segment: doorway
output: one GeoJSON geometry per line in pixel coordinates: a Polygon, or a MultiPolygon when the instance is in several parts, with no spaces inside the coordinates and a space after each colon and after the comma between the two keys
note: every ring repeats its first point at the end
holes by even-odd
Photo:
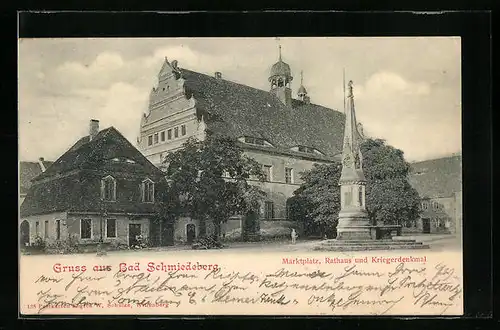
{"type": "Polygon", "coordinates": [[[194,224],[188,224],[186,225],[186,229],[187,243],[189,244],[193,243],[193,242],[196,237],[196,228],[194,224]]]}
{"type": "Polygon", "coordinates": [[[431,232],[430,227],[431,227],[430,224],[430,219],[428,218],[423,218],[422,221],[423,233],[427,233],[427,234],[431,232]]]}
{"type": "Polygon", "coordinates": [[[174,245],[174,225],[170,223],[168,223],[162,227],[161,244],[163,246],[170,246],[174,245]]]}
{"type": "Polygon", "coordinates": [[[138,241],[137,238],[140,234],[141,236],[141,224],[129,224],[129,246],[133,246],[138,245],[138,241]]]}
{"type": "Polygon", "coordinates": [[[29,246],[30,234],[30,230],[28,221],[25,220],[21,223],[20,228],[20,243],[21,247],[26,247],[28,244],[29,246]]]}

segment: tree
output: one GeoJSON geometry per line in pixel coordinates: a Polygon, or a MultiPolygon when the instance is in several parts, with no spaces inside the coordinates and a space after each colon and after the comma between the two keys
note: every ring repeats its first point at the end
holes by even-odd
{"type": "Polygon", "coordinates": [[[411,168],[409,163],[405,161],[403,152],[389,145],[382,139],[366,139],[361,146],[361,151],[363,155],[363,169],[367,180],[366,195],[366,205],[369,216],[373,223],[377,224],[402,224],[407,221],[412,221],[418,218],[420,210],[420,198],[418,192],[412,187],[408,181],[408,176],[411,168]]]}
{"type": "MultiPolygon", "coordinates": [[[[418,193],[409,183],[407,179],[411,166],[406,162],[402,151],[386,144],[384,140],[376,139],[366,139],[361,146],[361,150],[363,157],[363,170],[367,180],[366,193],[366,206],[368,214],[373,224],[402,224],[406,221],[414,221],[419,215],[419,209],[420,199],[418,193]]],[[[294,192],[294,196],[290,200],[290,211],[292,219],[299,221],[304,221],[305,226],[313,233],[316,229],[322,236],[332,228],[336,228],[338,221],[338,214],[340,210],[340,188],[338,184],[341,172],[341,166],[338,162],[328,165],[315,165],[312,170],[302,173],[303,184],[294,192]]]]}
{"type": "Polygon", "coordinates": [[[289,200],[290,214],[292,220],[303,222],[305,232],[310,235],[319,234],[322,238],[326,233],[328,237],[332,237],[338,222],[338,214],[340,210],[340,189],[338,185],[341,172],[341,165],[337,161],[329,165],[321,165],[315,164],[312,170],[302,173],[301,177],[304,182],[294,193],[294,196],[289,200]]]}
{"type": "Polygon", "coordinates": [[[175,207],[168,211],[176,217],[182,215],[189,216],[200,221],[200,235],[204,236],[206,232],[206,221],[210,219],[214,224],[215,231],[214,236],[218,239],[220,235],[220,224],[226,222],[233,214],[245,214],[249,212],[254,212],[260,207],[260,202],[265,195],[258,187],[249,185],[248,181],[253,175],[258,179],[263,180],[261,165],[253,159],[244,155],[243,150],[234,139],[208,132],[205,140],[201,141],[191,138],[186,141],[181,149],[168,155],[165,160],[167,167],[167,178],[169,185],[167,192],[168,198],[163,206],[175,207]]]}

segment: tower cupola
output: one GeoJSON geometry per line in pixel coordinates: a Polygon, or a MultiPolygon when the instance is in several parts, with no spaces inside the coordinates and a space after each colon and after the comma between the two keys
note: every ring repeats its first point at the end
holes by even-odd
{"type": "Polygon", "coordinates": [[[303,84],[303,71],[301,71],[301,84],[298,90],[297,94],[300,100],[301,100],[304,102],[309,103],[310,101],[307,91],[303,84]]]}
{"type": "Polygon", "coordinates": [[[291,92],[290,85],[293,78],[291,74],[291,70],[289,65],[282,60],[281,45],[279,47],[279,57],[278,61],[271,67],[269,79],[271,86],[270,92],[276,95],[285,106],[291,106],[291,92]]]}

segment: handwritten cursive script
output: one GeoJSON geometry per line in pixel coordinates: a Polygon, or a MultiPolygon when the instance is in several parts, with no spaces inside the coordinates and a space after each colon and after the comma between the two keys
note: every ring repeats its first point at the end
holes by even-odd
{"type": "Polygon", "coordinates": [[[401,263],[394,264],[368,264],[352,263],[329,266],[282,265],[276,269],[268,268],[263,272],[244,269],[235,270],[223,265],[209,270],[185,271],[181,270],[156,272],[129,269],[125,272],[109,266],[105,272],[82,271],[75,273],[48,273],[38,274],[31,283],[36,292],[36,299],[29,304],[29,309],[41,313],[70,313],[75,310],[85,313],[97,314],[109,312],[131,314],[135,312],[157,314],[158,308],[173,314],[192,312],[223,314],[226,310],[244,313],[251,311],[260,311],[278,314],[304,310],[311,314],[317,312],[325,314],[372,314],[381,315],[401,312],[410,306],[413,311],[418,310],[425,314],[441,314],[460,305],[463,289],[455,268],[442,262],[431,265],[427,263],[401,263]]]}

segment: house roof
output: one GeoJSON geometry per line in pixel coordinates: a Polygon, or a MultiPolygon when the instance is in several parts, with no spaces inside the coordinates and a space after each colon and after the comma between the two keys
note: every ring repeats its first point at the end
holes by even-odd
{"type": "Polygon", "coordinates": [[[248,86],[185,69],[180,69],[185,83],[186,93],[188,97],[194,96],[199,115],[203,115],[208,129],[214,132],[237,138],[244,136],[251,136],[265,139],[278,148],[286,150],[298,146],[306,146],[314,148],[332,158],[341,152],[345,117],[343,113],[318,105],[297,100],[292,100],[292,107],[287,107],[275,96],[269,92],[248,86]]]}
{"type": "Polygon", "coordinates": [[[53,163],[47,170],[36,177],[33,181],[37,181],[52,176],[65,173],[74,170],[89,169],[93,169],[105,160],[118,156],[132,159],[136,164],[126,164],[129,170],[134,171],[134,168],[147,171],[152,174],[160,174],[159,170],[144,156],[117,130],[113,126],[100,131],[92,141],[88,135],[81,138],[66,152],[53,163]]]}
{"type": "Polygon", "coordinates": [[[453,195],[455,192],[462,191],[462,159],[461,155],[456,155],[454,156],[418,162],[416,162],[411,164],[411,171],[409,180],[412,185],[418,192],[422,198],[425,197],[431,198],[436,197],[447,197],[453,195]]]}
{"type": "MultiPolygon", "coordinates": [[[[31,180],[43,172],[43,170],[39,162],[21,161],[19,164],[19,176],[20,194],[26,194],[28,190],[31,186],[31,180]]],[[[46,169],[53,164],[53,161],[44,161],[40,161],[46,169]]]]}
{"type": "Polygon", "coordinates": [[[25,217],[30,215],[47,213],[59,211],[84,211],[89,212],[102,211],[103,205],[100,199],[100,184],[98,178],[108,174],[120,179],[117,184],[117,202],[107,203],[105,207],[108,212],[133,213],[147,213],[152,212],[153,205],[139,202],[139,188],[136,180],[148,177],[157,182],[161,181],[164,174],[148,160],[119,132],[115,128],[111,127],[99,132],[91,142],[88,135],[79,140],[44,172],[35,177],[24,201],[21,205],[21,216],[25,217]]]}

